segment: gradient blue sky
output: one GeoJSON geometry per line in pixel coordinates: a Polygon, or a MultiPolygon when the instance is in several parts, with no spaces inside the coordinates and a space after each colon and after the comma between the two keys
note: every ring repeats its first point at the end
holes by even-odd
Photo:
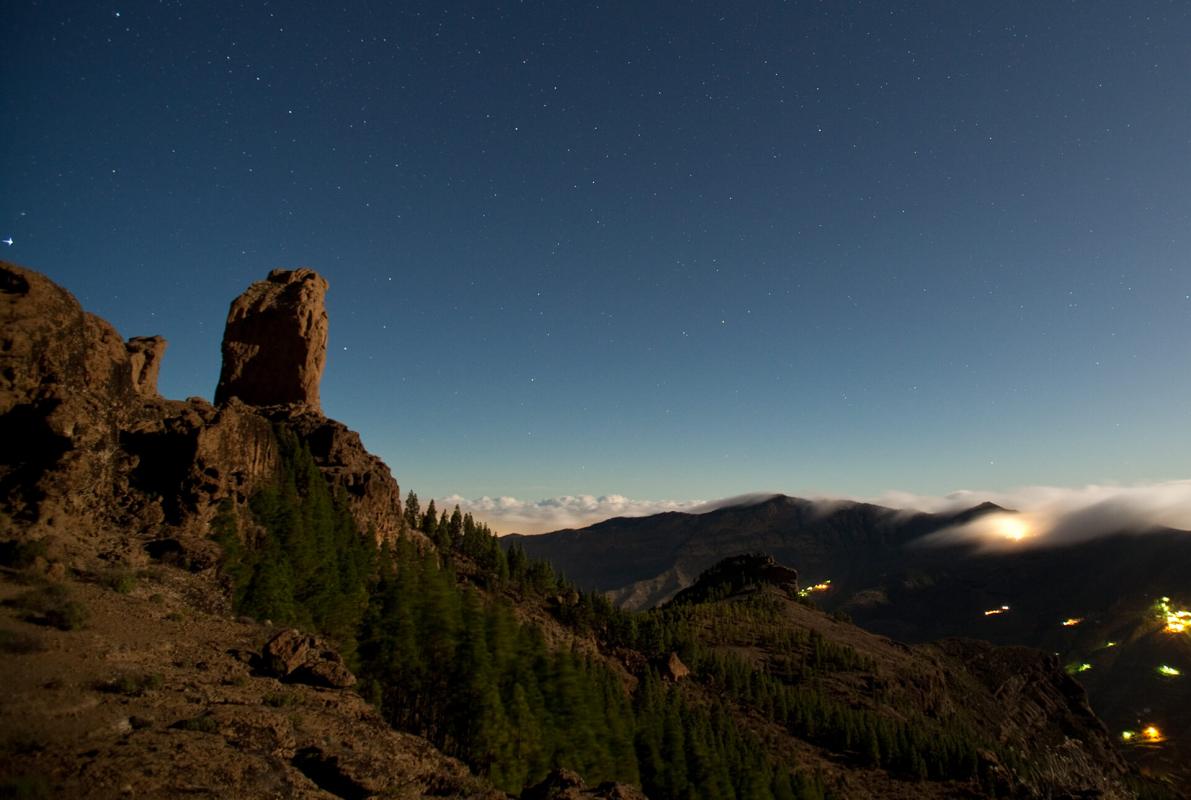
{"type": "Polygon", "coordinates": [[[1182,2],[812,3],[368,3],[13,2],[6,7],[3,64],[0,235],[15,240],[0,256],[46,272],[127,335],[163,334],[171,342],[160,381],[166,396],[212,395],[218,375],[220,334],[230,299],[275,266],[313,266],[330,280],[331,347],[322,389],[326,413],[355,427],[406,487],[426,496],[610,494],[641,498],[707,499],[762,489],[854,495],[1107,481],[1138,483],[1189,477],[1191,417],[1191,5],[1182,2]]]}

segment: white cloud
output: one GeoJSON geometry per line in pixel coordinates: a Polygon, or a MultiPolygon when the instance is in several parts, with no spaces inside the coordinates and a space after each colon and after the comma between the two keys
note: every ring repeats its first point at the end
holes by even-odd
{"type": "Polygon", "coordinates": [[[527,501],[508,496],[468,499],[457,494],[436,500],[437,506],[450,509],[457,503],[464,512],[469,512],[501,534],[513,532],[531,534],[567,528],[583,527],[612,517],[623,516],[644,516],[670,511],[703,511],[703,501],[636,500],[620,495],[567,495],[533,501],[527,501]]]}
{"type": "MultiPolygon", "coordinates": [[[[1125,531],[1143,533],[1160,527],[1191,530],[1191,480],[1176,480],[1144,485],[1092,485],[1070,488],[1042,486],[1023,487],[1006,491],[978,491],[964,490],[937,497],[891,492],[872,500],[883,505],[941,513],[958,511],[988,501],[1018,512],[1027,529],[1021,544],[1061,545],[1074,543],[1125,531]]],[[[933,539],[940,542],[978,539],[987,543],[998,542],[1015,547],[1014,538],[1005,536],[1005,515],[992,515],[988,519],[935,534],[933,539]]]]}

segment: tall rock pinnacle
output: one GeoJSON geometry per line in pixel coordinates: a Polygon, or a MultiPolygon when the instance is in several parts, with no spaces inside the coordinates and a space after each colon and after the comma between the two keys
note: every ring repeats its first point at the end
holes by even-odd
{"type": "Polygon", "coordinates": [[[222,370],[215,396],[216,405],[223,405],[233,396],[250,405],[299,404],[321,413],[319,386],[325,363],[329,320],[325,308],[326,280],[311,269],[302,268],[295,270],[272,270],[266,280],[255,282],[231,303],[222,345],[222,370]]]}

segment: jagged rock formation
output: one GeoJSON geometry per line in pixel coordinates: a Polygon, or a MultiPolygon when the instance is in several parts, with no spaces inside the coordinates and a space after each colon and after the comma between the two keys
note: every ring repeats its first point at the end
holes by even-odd
{"type": "Polygon", "coordinates": [[[319,386],[326,358],[328,322],[325,306],[326,280],[310,269],[285,270],[277,269],[270,272],[267,279],[253,284],[231,303],[223,340],[223,365],[214,401],[219,406],[236,397],[251,406],[299,405],[320,413],[319,386]]]}
{"type": "Polygon", "coordinates": [[[262,667],[267,673],[287,682],[334,688],[348,688],[356,684],[355,676],[347,669],[341,656],[322,640],[294,629],[285,629],[266,643],[262,652],[262,667]]]}
{"type": "Polygon", "coordinates": [[[215,563],[207,528],[223,501],[238,507],[276,474],[280,460],[273,425],[287,425],[309,446],[317,464],[345,493],[360,530],[391,540],[401,528],[399,487],[386,466],[364,448],[357,434],[318,411],[318,382],[325,358],[326,316],[322,300],[327,283],[312,270],[275,270],[233,302],[226,339],[223,392],[219,406],[198,397],[180,401],[160,398],[155,383],[167,342],[156,335],[123,341],[110,324],[84,311],[75,298],[40,273],[0,262],[0,438],[6,443],[0,458],[0,503],[7,513],[30,524],[31,535],[57,532],[72,524],[100,533],[105,530],[137,531],[155,538],[162,523],[172,526],[168,537],[194,566],[215,563]],[[277,380],[278,393],[263,395],[235,387],[267,387],[277,380]],[[238,398],[244,393],[254,400],[286,403],[254,408],[238,398]]]}
{"type": "Polygon", "coordinates": [[[91,516],[94,497],[107,495],[119,468],[117,432],[140,404],[126,345],[110,324],[84,311],[72,295],[40,274],[0,262],[0,440],[5,441],[0,458],[0,490],[10,514],[51,527],[70,518],[91,516]]]}
{"type": "Polygon", "coordinates": [[[158,396],[157,383],[161,362],[167,346],[166,340],[159,336],[149,336],[147,337],[134,337],[128,340],[126,347],[129,357],[133,387],[138,394],[144,397],[154,397],[158,396]]]}

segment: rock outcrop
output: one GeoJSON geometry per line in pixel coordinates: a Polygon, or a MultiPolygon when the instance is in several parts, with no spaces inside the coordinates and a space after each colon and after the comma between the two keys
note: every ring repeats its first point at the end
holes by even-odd
{"type": "Polygon", "coordinates": [[[637,788],[626,784],[611,782],[604,782],[593,788],[589,788],[577,773],[566,769],[555,769],[538,784],[527,788],[520,794],[520,800],[646,800],[646,796],[637,788]]]}
{"type": "Polygon", "coordinates": [[[379,541],[393,541],[401,529],[401,507],[399,486],[385,463],[366,449],[357,433],[341,423],[310,411],[294,412],[293,407],[272,407],[258,410],[260,414],[287,426],[306,444],[321,472],[334,485],[343,489],[354,518],[362,531],[371,533],[379,541]]]}
{"type": "Polygon", "coordinates": [[[161,362],[167,346],[166,340],[159,336],[148,336],[146,337],[134,337],[128,340],[126,347],[129,357],[133,387],[138,394],[144,397],[158,397],[157,383],[161,362]]]}
{"type": "Polygon", "coordinates": [[[91,517],[97,496],[107,499],[119,465],[117,450],[118,430],[136,411],[140,404],[125,343],[109,323],[83,310],[76,298],[41,274],[8,263],[0,263],[0,442],[0,498],[7,514],[50,528],[73,517],[91,517]]]}
{"type": "Polygon", "coordinates": [[[264,672],[287,682],[332,688],[348,688],[356,684],[355,677],[346,666],[341,656],[321,639],[294,629],[286,629],[274,636],[265,646],[262,652],[261,665],[264,672]]]}
{"type": "Polygon", "coordinates": [[[390,541],[401,531],[400,490],[386,465],[366,450],[355,432],[321,414],[318,407],[318,382],[325,358],[327,324],[323,299],[327,282],[311,270],[274,270],[267,280],[254,284],[233,303],[224,344],[225,359],[218,406],[200,398],[169,400],[158,396],[157,377],[167,343],[161,336],[134,337],[125,342],[109,323],[84,311],[76,298],[41,274],[0,262],[0,441],[0,511],[30,524],[30,535],[44,535],[70,527],[138,532],[157,541],[161,524],[170,525],[169,544],[149,544],[199,569],[216,561],[206,534],[222,503],[240,506],[276,475],[281,463],[274,428],[284,424],[305,443],[328,480],[342,488],[360,530],[390,541]]]}
{"type": "Polygon", "coordinates": [[[275,268],[265,280],[254,283],[231,304],[224,333],[222,370],[214,401],[221,406],[234,397],[251,406],[296,405],[320,412],[319,386],[326,359],[328,320],[325,306],[326,280],[310,269],[284,270],[275,268]]]}
{"type": "Polygon", "coordinates": [[[682,661],[676,652],[672,651],[660,670],[661,676],[665,679],[674,682],[679,682],[690,675],[690,670],[682,661]]]}

